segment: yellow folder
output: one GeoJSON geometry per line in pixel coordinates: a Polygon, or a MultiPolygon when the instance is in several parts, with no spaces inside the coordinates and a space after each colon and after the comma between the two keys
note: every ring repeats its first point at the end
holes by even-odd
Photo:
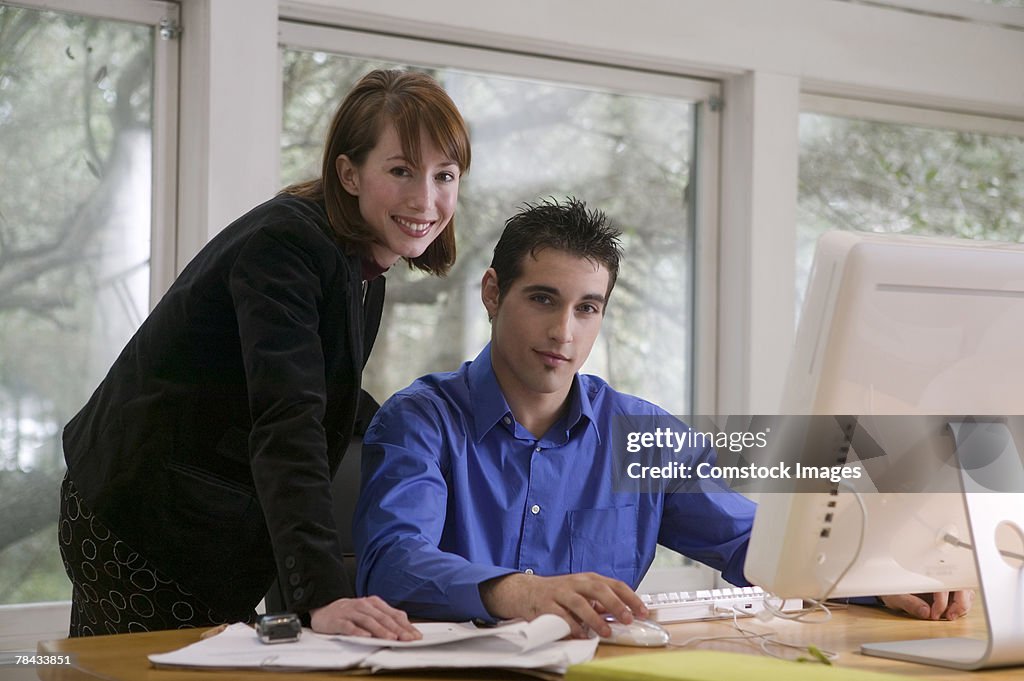
{"type": "Polygon", "coordinates": [[[906,681],[906,677],[847,668],[783,660],[763,656],[715,651],[681,651],[620,656],[571,666],[566,673],[566,681],[621,681],[626,679],[640,681],[771,681],[777,679],[781,681],[906,681]]]}

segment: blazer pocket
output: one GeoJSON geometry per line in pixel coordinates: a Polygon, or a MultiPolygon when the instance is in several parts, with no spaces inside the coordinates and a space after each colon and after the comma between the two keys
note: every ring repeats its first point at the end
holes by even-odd
{"type": "Polygon", "coordinates": [[[570,568],[573,573],[591,571],[620,580],[635,588],[638,568],[638,554],[637,532],[638,512],[635,506],[570,511],[568,515],[570,534],[570,568]]]}
{"type": "Polygon", "coordinates": [[[209,523],[232,523],[240,520],[256,502],[254,491],[239,483],[198,468],[177,463],[168,463],[167,467],[171,497],[181,516],[185,519],[202,524],[209,523]]]}

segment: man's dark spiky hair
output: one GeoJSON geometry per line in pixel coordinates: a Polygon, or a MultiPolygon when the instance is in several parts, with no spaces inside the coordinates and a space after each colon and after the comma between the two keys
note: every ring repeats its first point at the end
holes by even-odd
{"type": "Polygon", "coordinates": [[[527,203],[514,215],[507,220],[502,234],[495,248],[490,267],[496,271],[500,299],[522,272],[523,258],[527,255],[535,256],[541,249],[552,248],[588,260],[605,267],[609,273],[608,298],[616,282],[621,254],[620,231],[610,225],[606,215],[600,210],[588,210],[584,202],[574,197],[568,197],[563,204],[552,198],[533,204],[527,203]]]}

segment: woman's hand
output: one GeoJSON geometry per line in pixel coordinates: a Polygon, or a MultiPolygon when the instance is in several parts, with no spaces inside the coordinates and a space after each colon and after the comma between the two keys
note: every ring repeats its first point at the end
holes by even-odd
{"type": "Polygon", "coordinates": [[[391,640],[412,641],[422,638],[420,632],[411,625],[405,612],[391,607],[376,595],[368,597],[352,599],[342,598],[310,611],[312,630],[319,633],[352,635],[373,637],[391,640]]]}

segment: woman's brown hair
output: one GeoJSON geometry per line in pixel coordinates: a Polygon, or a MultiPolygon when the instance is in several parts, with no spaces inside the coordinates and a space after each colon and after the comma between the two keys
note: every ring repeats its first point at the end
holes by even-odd
{"type": "MultiPolygon", "coordinates": [[[[349,248],[366,257],[375,238],[359,212],[358,198],[344,190],[337,172],[336,159],[344,154],[357,166],[361,166],[377,142],[387,122],[395,126],[405,156],[416,164],[420,163],[420,129],[424,130],[432,142],[447,156],[457,163],[462,174],[468,172],[471,159],[469,136],[465,122],[451,98],[435,80],[423,73],[392,70],[374,70],[364,76],[347,95],[334,116],[326,142],[320,178],[287,186],[282,193],[324,201],[328,217],[338,239],[349,248]]],[[[454,214],[450,222],[421,255],[409,261],[410,265],[436,275],[445,275],[454,263],[456,255],[454,214]]]]}

